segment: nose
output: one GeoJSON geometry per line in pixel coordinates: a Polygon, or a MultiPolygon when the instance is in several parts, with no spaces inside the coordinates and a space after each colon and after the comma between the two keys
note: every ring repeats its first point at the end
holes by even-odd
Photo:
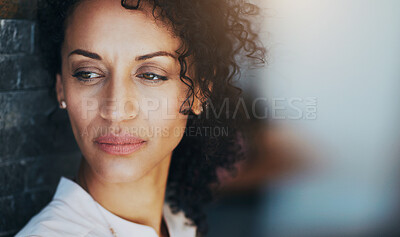
{"type": "Polygon", "coordinates": [[[130,83],[130,80],[127,80],[119,78],[111,78],[105,86],[103,95],[105,95],[102,100],[100,112],[102,118],[108,120],[115,122],[119,122],[136,118],[138,114],[139,108],[137,98],[132,95],[136,95],[135,90],[133,83],[130,83]]]}

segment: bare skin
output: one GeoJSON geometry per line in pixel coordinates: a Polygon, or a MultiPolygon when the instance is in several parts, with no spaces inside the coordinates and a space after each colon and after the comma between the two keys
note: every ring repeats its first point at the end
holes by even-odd
{"type": "MultiPolygon", "coordinates": [[[[181,40],[173,36],[165,23],[156,22],[146,6],[141,11],[130,11],[123,8],[118,1],[99,0],[93,1],[86,0],[80,3],[68,19],[65,38],[62,48],[62,72],[57,77],[56,87],[58,100],[66,102],[68,113],[75,138],[84,158],[79,171],[79,184],[87,190],[93,198],[109,211],[126,220],[152,227],[161,236],[167,235],[166,230],[162,231],[162,213],[169,167],[173,151],[182,138],[188,116],[179,113],[180,106],[186,97],[188,88],[179,78],[180,67],[174,51],[180,47],[181,40]],[[129,155],[115,155],[106,153],[93,142],[98,137],[109,133],[134,135],[146,141],[140,149],[129,155]],[[161,130],[154,133],[154,129],[161,130]]],[[[195,99],[193,113],[200,114],[200,101],[195,99]]]]}

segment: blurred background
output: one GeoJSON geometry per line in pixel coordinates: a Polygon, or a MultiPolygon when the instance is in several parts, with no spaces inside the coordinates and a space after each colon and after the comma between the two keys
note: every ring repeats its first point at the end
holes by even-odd
{"type": "MultiPolygon", "coordinates": [[[[261,33],[262,39],[268,50],[268,60],[265,68],[245,70],[242,75],[247,79],[237,83],[243,88],[248,108],[254,108],[252,122],[248,125],[252,140],[249,150],[249,160],[238,164],[238,176],[229,178],[221,169],[218,174],[222,183],[221,189],[217,192],[218,200],[207,208],[209,223],[209,236],[251,237],[376,236],[400,236],[399,218],[400,144],[400,107],[397,103],[400,99],[400,0],[252,0],[262,8],[261,33]]],[[[35,0],[0,0],[0,214],[0,237],[13,236],[33,214],[37,213],[50,199],[61,175],[72,176],[78,167],[79,154],[65,113],[57,111],[50,123],[47,119],[56,105],[49,99],[48,90],[52,80],[38,62],[40,57],[36,43],[35,0]],[[39,100],[44,103],[30,103],[39,100]]]]}
{"type": "Polygon", "coordinates": [[[269,110],[262,135],[257,140],[263,149],[256,157],[255,165],[245,166],[238,178],[227,182],[227,191],[221,194],[220,201],[210,209],[211,221],[210,236],[231,236],[399,236],[399,189],[400,127],[397,123],[400,118],[400,68],[400,0],[260,0],[255,2],[262,7],[263,15],[262,38],[268,49],[268,65],[262,69],[248,71],[248,79],[240,85],[247,91],[251,91],[253,98],[268,98],[263,106],[269,110]],[[259,185],[250,191],[246,187],[259,185]]]}

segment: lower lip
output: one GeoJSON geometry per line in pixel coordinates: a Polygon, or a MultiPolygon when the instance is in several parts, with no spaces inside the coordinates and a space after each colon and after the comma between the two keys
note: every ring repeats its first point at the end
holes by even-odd
{"type": "Polygon", "coordinates": [[[145,143],[146,142],[140,142],[142,143],[128,144],[114,144],[100,143],[96,143],[99,147],[100,149],[109,154],[116,155],[126,155],[131,154],[140,149],[145,143]]]}

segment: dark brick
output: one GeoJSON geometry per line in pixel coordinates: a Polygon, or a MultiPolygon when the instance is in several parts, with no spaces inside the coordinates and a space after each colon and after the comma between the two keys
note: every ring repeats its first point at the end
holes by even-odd
{"type": "Polygon", "coordinates": [[[34,19],[36,16],[36,10],[37,0],[4,0],[0,1],[0,18],[15,19],[34,19]]]}
{"type": "Polygon", "coordinates": [[[72,177],[76,175],[79,167],[81,154],[80,151],[76,151],[67,153],[46,155],[32,162],[31,163],[26,173],[26,189],[29,190],[35,189],[43,187],[50,187],[55,188],[59,182],[60,176],[72,177]]]}
{"type": "Polygon", "coordinates": [[[48,71],[45,70],[42,64],[40,57],[36,56],[25,56],[23,60],[20,62],[21,68],[21,87],[17,89],[25,89],[45,87],[49,87],[52,85],[55,78],[51,77],[48,71]]]}
{"type": "Polygon", "coordinates": [[[18,0],[19,2],[19,8],[17,13],[14,18],[23,19],[35,19],[36,17],[37,4],[37,0],[18,0]]]}
{"type": "Polygon", "coordinates": [[[17,232],[16,230],[12,230],[10,231],[0,232],[0,237],[14,237],[17,232]]]}
{"type": "Polygon", "coordinates": [[[50,201],[53,194],[54,190],[45,189],[43,190],[38,190],[30,192],[18,194],[16,195],[3,198],[0,198],[0,206],[2,207],[0,210],[0,228],[1,232],[17,232],[36,214],[50,201]]]}
{"type": "Polygon", "coordinates": [[[0,93],[0,163],[25,157],[35,157],[50,154],[75,151],[79,150],[76,144],[68,118],[67,114],[65,110],[59,110],[49,97],[46,90],[40,91],[23,91],[4,93],[0,93]],[[48,116],[53,109],[57,109],[52,116],[48,116]]]}
{"type": "Polygon", "coordinates": [[[2,184],[0,187],[0,197],[12,194],[19,192],[24,189],[25,185],[25,177],[24,179],[27,169],[27,162],[23,161],[16,163],[6,163],[2,165],[0,165],[0,183],[2,184]]]}
{"type": "Polygon", "coordinates": [[[0,3],[0,18],[12,18],[17,14],[18,10],[18,0],[1,0],[0,3]]]}
{"type": "Polygon", "coordinates": [[[47,89],[42,90],[28,91],[24,91],[4,92],[0,93],[0,129],[2,130],[19,127],[27,125],[35,125],[35,123],[39,121],[43,121],[51,111],[53,109],[57,106],[56,101],[51,98],[47,89]]]}
{"type": "Polygon", "coordinates": [[[34,49],[34,34],[35,23],[34,21],[24,20],[4,19],[0,19],[0,54],[15,54],[20,53],[31,54],[34,49]]]}
{"type": "MultiPolygon", "coordinates": [[[[73,177],[76,173],[80,162],[80,152],[73,135],[68,119],[68,112],[57,109],[58,105],[55,99],[49,95],[49,88],[54,80],[43,67],[37,41],[38,32],[35,21],[29,20],[0,19],[0,237],[14,236],[27,222],[45,206],[51,199],[61,176],[73,177]]],[[[18,4],[17,12],[10,12],[13,18],[35,19],[36,0],[15,0],[18,4]]],[[[5,8],[0,6],[0,10],[5,8]]]]}
{"type": "Polygon", "coordinates": [[[20,80],[20,74],[21,70],[20,65],[16,63],[14,57],[10,57],[0,56],[0,76],[1,74],[0,83],[0,90],[9,89],[15,88],[19,86],[20,80]]]}
{"type": "Polygon", "coordinates": [[[51,199],[59,182],[61,175],[70,178],[74,177],[78,169],[80,161],[80,152],[74,152],[70,153],[48,155],[38,158],[29,158],[23,161],[11,163],[4,163],[0,168],[0,181],[3,185],[0,188],[0,234],[21,229],[33,215],[37,214],[51,199]]]}
{"type": "Polygon", "coordinates": [[[56,127],[50,125],[43,125],[23,126],[16,128],[4,130],[1,132],[3,133],[0,137],[0,149],[2,153],[0,157],[0,161],[4,162],[12,160],[21,159],[24,157],[29,157],[42,156],[48,154],[77,151],[79,150],[74,139],[72,131],[68,125],[56,127]]]}
{"type": "Polygon", "coordinates": [[[44,69],[38,56],[0,56],[0,73],[1,77],[0,84],[0,90],[4,91],[9,90],[25,89],[40,88],[50,87],[52,80],[48,72],[44,69]]]}

